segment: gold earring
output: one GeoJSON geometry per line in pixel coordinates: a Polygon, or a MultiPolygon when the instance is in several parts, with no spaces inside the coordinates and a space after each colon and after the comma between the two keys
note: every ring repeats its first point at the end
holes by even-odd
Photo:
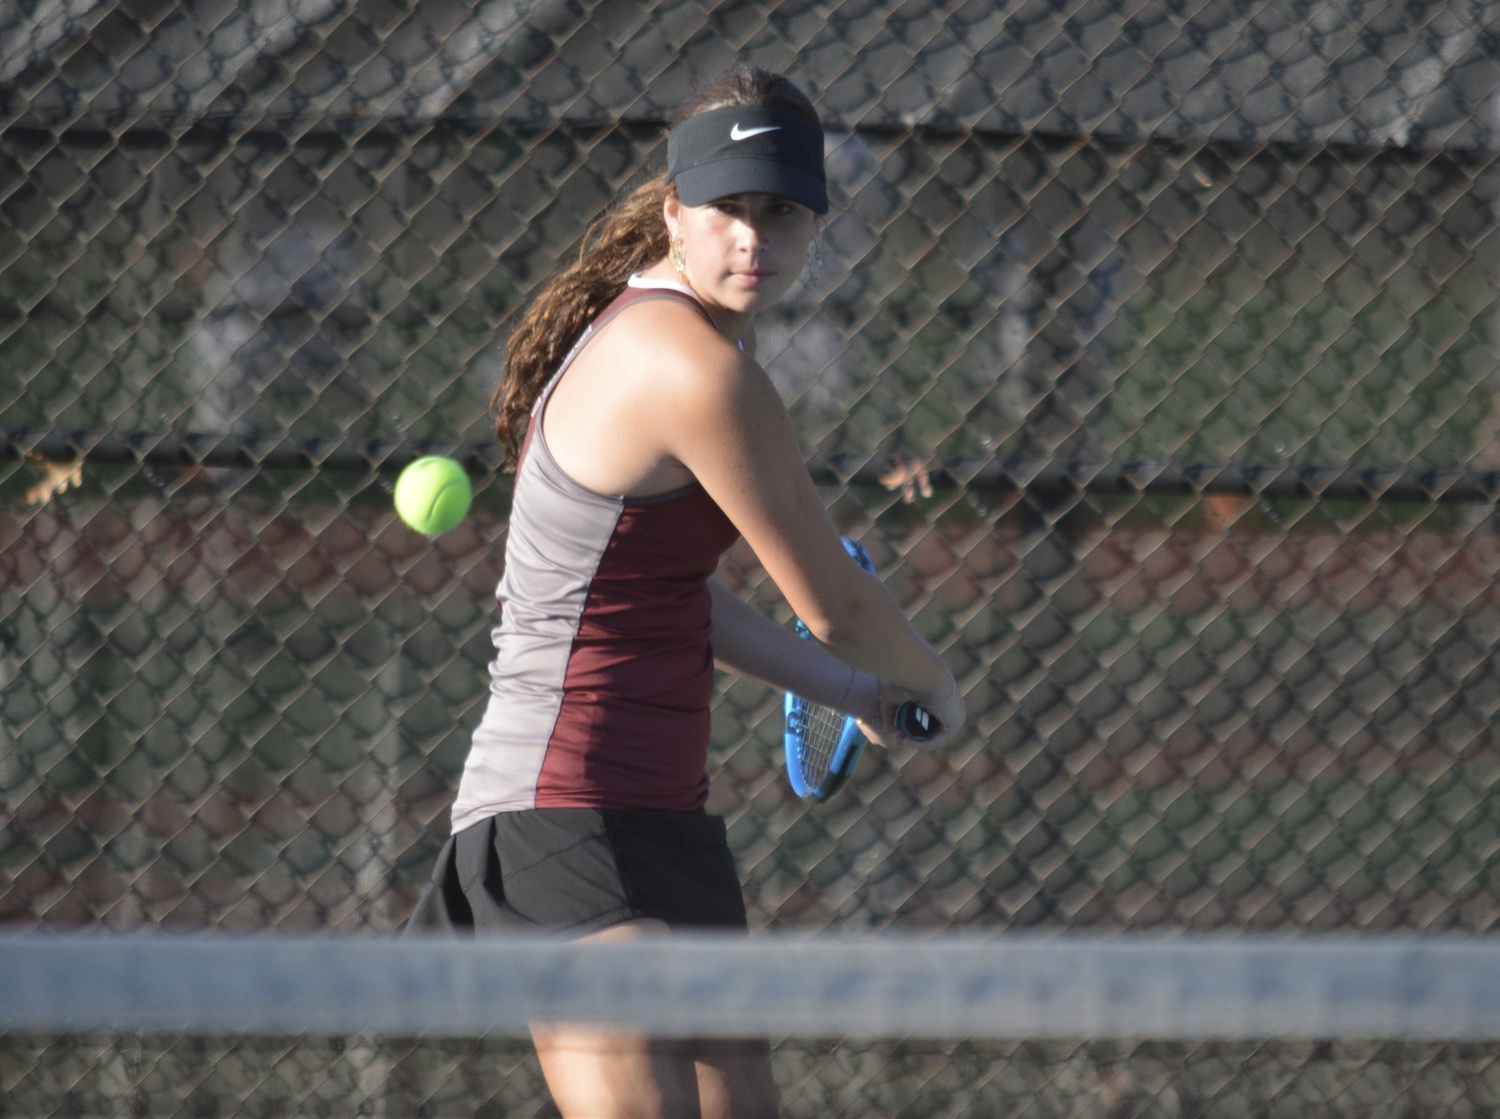
{"type": "Polygon", "coordinates": [[[670,249],[670,261],[672,265],[682,282],[687,283],[685,250],[680,237],[675,237],[671,240],[670,249]]]}

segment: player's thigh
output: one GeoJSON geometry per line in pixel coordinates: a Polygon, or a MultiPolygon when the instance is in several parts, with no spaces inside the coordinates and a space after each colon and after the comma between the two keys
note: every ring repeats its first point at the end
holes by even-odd
{"type": "MultiPolygon", "coordinates": [[[[539,1061],[556,1106],[566,1119],[700,1119],[698,1074],[691,1043],[600,1030],[586,1025],[555,1024],[533,1026],[532,1033],[539,1061]]],[[[667,925],[656,920],[639,920],[621,924],[580,939],[587,941],[619,940],[667,933],[667,925]]]]}
{"type": "Polygon", "coordinates": [[[533,1030],[538,1055],[555,1103],[566,1119],[776,1119],[779,1113],[768,1042],[757,1040],[701,1039],[675,1040],[605,1033],[581,1028],[553,1027],[533,1030]]]}
{"type": "Polygon", "coordinates": [[[770,1046],[765,1040],[716,1039],[701,1039],[691,1042],[698,1086],[702,1119],[775,1119],[779,1112],[772,1070],[770,1046]]]}
{"type": "Polygon", "coordinates": [[[690,1053],[682,1042],[619,1035],[577,1028],[562,1027],[532,1030],[537,1053],[552,1098],[564,1119],[701,1119],[696,1071],[690,1053]]]}

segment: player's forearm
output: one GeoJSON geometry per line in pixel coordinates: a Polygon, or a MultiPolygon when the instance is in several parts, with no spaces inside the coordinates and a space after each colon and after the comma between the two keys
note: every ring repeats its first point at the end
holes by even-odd
{"type": "Polygon", "coordinates": [[[815,633],[834,655],[842,661],[919,695],[947,695],[952,686],[952,677],[941,657],[917,631],[882,585],[872,577],[866,577],[856,586],[851,586],[849,595],[824,617],[815,633]]]}
{"type": "Polygon", "coordinates": [[[716,580],[709,581],[713,599],[713,653],[719,667],[781,690],[792,690],[807,700],[864,717],[875,688],[874,678],[845,664],[815,642],[803,640],[747,603],[716,580]]]}

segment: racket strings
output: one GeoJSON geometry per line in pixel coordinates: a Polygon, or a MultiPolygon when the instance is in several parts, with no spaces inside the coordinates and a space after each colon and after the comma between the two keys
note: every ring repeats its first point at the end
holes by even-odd
{"type": "Polygon", "coordinates": [[[803,704],[800,709],[801,764],[805,778],[812,784],[818,784],[829,772],[839,751],[845,735],[845,715],[835,709],[820,705],[803,704]]]}

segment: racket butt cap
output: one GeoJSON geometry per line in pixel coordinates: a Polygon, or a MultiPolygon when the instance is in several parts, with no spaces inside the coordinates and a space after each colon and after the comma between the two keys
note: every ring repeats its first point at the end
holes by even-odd
{"type": "Polygon", "coordinates": [[[915,702],[907,701],[898,709],[895,720],[897,727],[910,739],[917,741],[924,741],[934,736],[941,728],[936,718],[915,702]]]}

